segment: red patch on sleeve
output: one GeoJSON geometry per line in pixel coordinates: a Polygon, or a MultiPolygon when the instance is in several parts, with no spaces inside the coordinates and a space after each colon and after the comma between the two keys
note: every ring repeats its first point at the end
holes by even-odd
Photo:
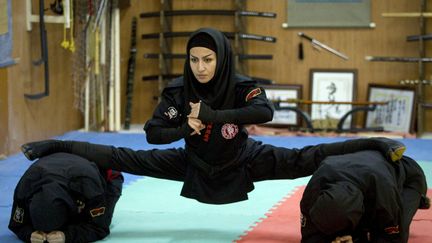
{"type": "Polygon", "coordinates": [[[388,234],[397,234],[401,233],[399,231],[399,226],[397,225],[395,226],[393,226],[385,228],[384,231],[388,234]]]}
{"type": "Polygon", "coordinates": [[[97,208],[90,210],[90,213],[93,218],[104,214],[105,212],[105,207],[99,207],[101,208],[97,208]]]}
{"type": "Polygon", "coordinates": [[[246,100],[246,102],[257,96],[261,94],[261,90],[260,88],[256,88],[254,89],[248,93],[245,100],[246,100]]]}
{"type": "Polygon", "coordinates": [[[120,176],[120,172],[116,171],[111,170],[113,169],[108,169],[106,172],[106,179],[108,182],[112,182],[115,179],[120,176]]]}

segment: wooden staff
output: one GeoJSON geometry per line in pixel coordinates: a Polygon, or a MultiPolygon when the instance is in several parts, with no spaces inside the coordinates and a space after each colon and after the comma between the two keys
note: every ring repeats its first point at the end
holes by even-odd
{"type": "Polygon", "coordinates": [[[133,93],[134,79],[136,63],[136,56],[137,50],[136,46],[137,26],[137,17],[132,17],[131,39],[129,57],[128,63],[127,76],[126,99],[125,117],[124,126],[125,130],[129,130],[130,128],[131,119],[132,115],[132,103],[133,93]]]}
{"type": "Polygon", "coordinates": [[[366,55],[365,60],[369,61],[382,62],[432,62],[432,58],[428,57],[422,57],[424,58],[416,57],[392,57],[374,56],[367,56],[366,55]]]}
{"type": "MultiPolygon", "coordinates": [[[[194,9],[196,10],[168,10],[164,11],[164,15],[167,16],[173,16],[196,15],[219,15],[236,16],[234,15],[249,17],[259,17],[272,18],[276,18],[276,13],[270,12],[243,11],[230,10],[208,9],[198,9],[200,10],[194,9]]],[[[142,18],[153,17],[159,17],[160,15],[160,11],[156,11],[158,12],[145,12],[140,14],[141,19],[142,18]]]]}
{"type": "Polygon", "coordinates": [[[421,84],[428,85],[432,85],[432,80],[400,80],[399,83],[403,85],[414,85],[421,84]]]}
{"type": "MultiPolygon", "coordinates": [[[[276,38],[271,36],[265,36],[253,34],[245,33],[226,32],[222,32],[226,35],[227,38],[231,39],[235,39],[236,35],[241,39],[250,40],[262,41],[267,42],[276,42],[276,38]]],[[[164,38],[184,37],[188,37],[194,32],[164,32],[160,33],[156,33],[142,34],[141,38],[144,39],[160,38],[161,33],[162,34],[164,38]]]]}
{"type": "Polygon", "coordinates": [[[347,101],[314,101],[310,100],[292,99],[288,99],[284,100],[272,100],[272,102],[281,102],[290,103],[305,104],[309,105],[316,104],[331,104],[350,105],[360,106],[373,105],[386,105],[389,103],[387,102],[370,102],[362,101],[358,102],[354,101],[355,102],[347,101]]]}
{"type": "Polygon", "coordinates": [[[428,12],[405,12],[403,13],[382,13],[382,16],[385,17],[425,17],[429,18],[432,17],[432,13],[428,12]]]}
{"type": "MultiPolygon", "coordinates": [[[[235,56],[242,60],[248,59],[251,60],[256,60],[260,59],[265,60],[269,60],[273,59],[273,56],[268,54],[239,54],[235,56]]],[[[163,53],[163,58],[172,59],[184,59],[188,56],[186,54],[178,53],[163,53]]],[[[158,53],[145,53],[144,56],[144,58],[159,58],[160,54],[158,53]]]]}
{"type": "Polygon", "coordinates": [[[423,108],[432,108],[432,103],[424,103],[423,105],[422,103],[423,108]]]}

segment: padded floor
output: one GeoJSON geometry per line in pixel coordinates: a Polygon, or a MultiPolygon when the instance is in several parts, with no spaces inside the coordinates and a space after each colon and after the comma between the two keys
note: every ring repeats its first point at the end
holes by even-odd
{"type": "MultiPolygon", "coordinates": [[[[260,218],[256,225],[243,235],[237,242],[240,243],[271,243],[294,242],[300,242],[301,234],[299,231],[300,225],[300,221],[299,217],[300,213],[299,204],[305,187],[301,186],[294,191],[292,195],[289,195],[281,200],[274,208],[270,209],[265,218],[260,218]]],[[[410,243],[419,243],[432,242],[432,236],[429,231],[432,229],[432,210],[419,210],[416,214],[412,222],[410,229],[410,243]]],[[[429,189],[427,194],[432,198],[432,189],[429,189]]]]}
{"type": "MultiPolygon", "coordinates": [[[[117,205],[112,223],[110,236],[102,241],[107,242],[147,242],[151,243],[180,242],[270,242],[297,242],[300,238],[298,210],[299,189],[307,183],[309,177],[292,180],[280,180],[259,182],[255,184],[255,190],[249,194],[249,200],[237,203],[225,205],[209,205],[179,196],[182,184],[178,182],[127,175],[123,193],[117,205]]],[[[13,191],[18,180],[31,163],[22,154],[16,154],[0,162],[0,190],[2,194],[0,198],[0,242],[21,242],[7,229],[12,201],[13,191]]],[[[126,133],[95,133],[71,132],[57,138],[62,139],[75,140],[129,147],[136,149],[165,148],[183,146],[183,142],[177,142],[169,145],[157,146],[146,144],[144,134],[126,133]]],[[[427,176],[429,188],[432,184],[432,157],[428,154],[432,144],[432,140],[418,139],[402,139],[408,148],[406,154],[419,161],[427,176]]],[[[263,137],[254,138],[270,144],[292,148],[300,148],[307,145],[345,140],[342,138],[302,137],[263,137]]],[[[421,216],[419,220],[413,222],[413,227],[432,229],[432,216],[431,210],[427,210],[427,214],[421,216]]],[[[413,232],[412,240],[422,236],[413,232]]],[[[426,235],[427,231],[423,230],[419,232],[426,235]]],[[[432,242],[431,240],[416,242],[432,242]]]]}

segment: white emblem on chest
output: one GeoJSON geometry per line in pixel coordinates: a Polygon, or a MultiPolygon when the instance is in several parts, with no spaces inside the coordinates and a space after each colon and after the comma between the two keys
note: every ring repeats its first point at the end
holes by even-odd
{"type": "Polygon", "coordinates": [[[237,125],[233,124],[224,124],[221,129],[222,136],[226,139],[231,139],[235,137],[237,135],[238,131],[239,130],[237,125]]]}
{"type": "Polygon", "coordinates": [[[169,117],[169,119],[172,119],[177,117],[178,112],[175,108],[175,107],[170,106],[169,108],[168,106],[168,111],[163,113],[165,114],[165,115],[169,117]]]}

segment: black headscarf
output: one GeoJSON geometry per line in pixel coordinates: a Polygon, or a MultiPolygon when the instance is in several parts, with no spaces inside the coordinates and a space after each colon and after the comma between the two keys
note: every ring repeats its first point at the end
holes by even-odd
{"type": "Polygon", "coordinates": [[[69,218],[77,209],[73,200],[67,191],[60,185],[58,183],[52,182],[42,186],[40,190],[33,195],[29,205],[29,212],[34,229],[46,232],[60,229],[65,225],[69,218]]]}
{"type": "Polygon", "coordinates": [[[361,191],[351,183],[345,182],[347,183],[330,184],[329,187],[321,191],[317,199],[314,203],[309,212],[311,220],[321,232],[328,234],[333,234],[339,231],[348,230],[353,230],[358,224],[364,212],[363,195],[361,191]]]}
{"type": "MultiPolygon", "coordinates": [[[[233,108],[235,99],[235,71],[233,55],[230,43],[223,33],[215,29],[209,28],[201,28],[191,34],[190,38],[187,45],[187,56],[184,67],[184,77],[185,99],[187,110],[190,110],[189,102],[197,102],[200,100],[211,107],[213,109],[226,109],[233,108]],[[207,83],[203,84],[197,81],[190,67],[190,55],[191,43],[195,47],[197,42],[193,40],[201,35],[206,34],[213,39],[216,46],[216,52],[217,62],[214,77],[207,83]]],[[[204,45],[202,46],[208,48],[208,47],[204,45]]]]}

